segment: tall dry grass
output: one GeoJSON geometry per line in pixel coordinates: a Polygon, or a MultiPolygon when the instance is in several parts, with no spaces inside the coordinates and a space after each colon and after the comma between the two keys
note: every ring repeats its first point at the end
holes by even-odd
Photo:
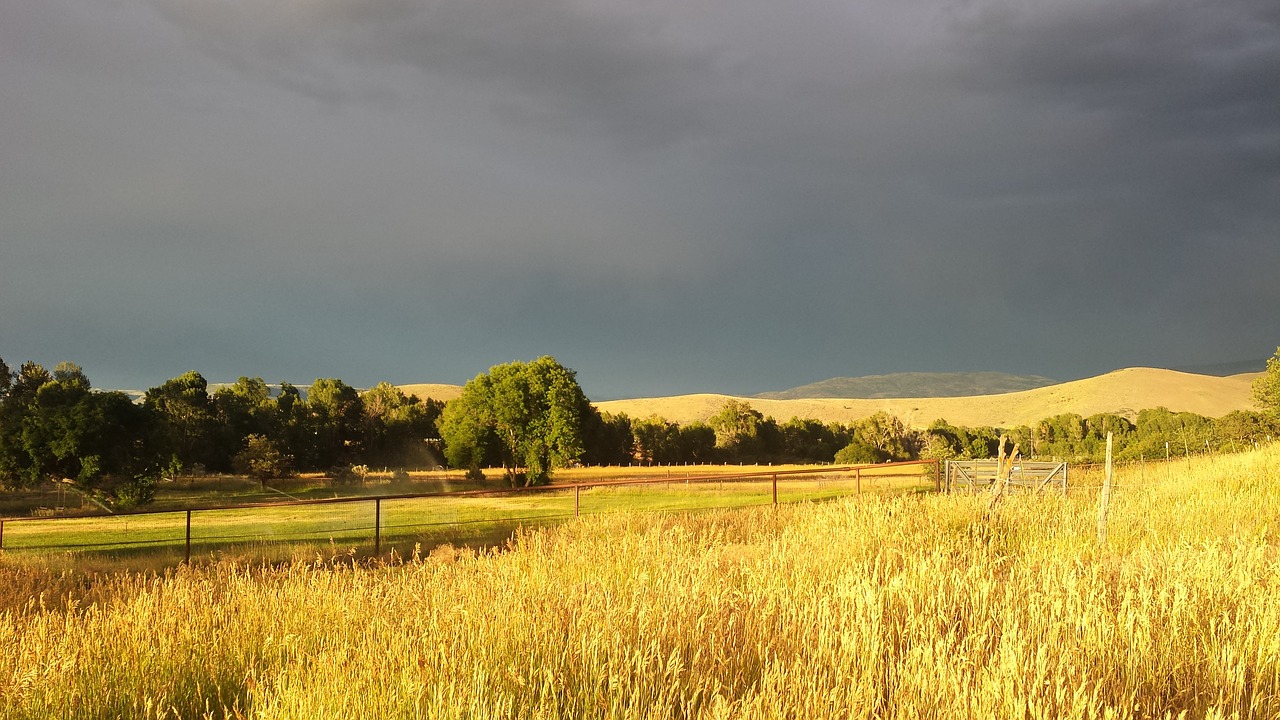
{"type": "Polygon", "coordinates": [[[1280,707],[1280,451],[1270,450],[1198,462],[1169,479],[1118,476],[1107,548],[1095,546],[1096,510],[1092,493],[1008,498],[994,518],[981,497],[858,498],[829,504],[691,514],[601,516],[518,537],[501,553],[444,550],[395,566],[359,567],[325,558],[279,567],[207,566],[154,575],[82,575],[0,566],[0,716],[8,718],[209,717],[302,718],[1005,718],[1276,717],[1280,707]]]}

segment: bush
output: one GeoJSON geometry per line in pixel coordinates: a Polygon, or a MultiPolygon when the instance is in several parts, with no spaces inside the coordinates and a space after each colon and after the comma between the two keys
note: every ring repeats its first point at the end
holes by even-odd
{"type": "Polygon", "coordinates": [[[139,475],[116,487],[112,494],[113,504],[117,509],[127,510],[151,503],[154,499],[156,480],[155,476],[139,475]]]}
{"type": "Polygon", "coordinates": [[[233,458],[233,467],[239,472],[264,482],[268,479],[283,477],[291,473],[292,457],[282,452],[274,441],[262,435],[252,434],[245,439],[246,447],[233,458]]]}

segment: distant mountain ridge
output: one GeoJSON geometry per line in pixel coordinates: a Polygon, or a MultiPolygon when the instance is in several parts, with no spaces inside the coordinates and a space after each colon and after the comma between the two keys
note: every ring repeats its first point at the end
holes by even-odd
{"type": "Polygon", "coordinates": [[[1240,374],[1262,372],[1266,370],[1267,358],[1210,364],[1176,367],[1171,369],[1181,372],[1222,377],[1227,377],[1240,374]]]}
{"type": "Polygon", "coordinates": [[[997,372],[949,372],[945,373],[903,372],[883,375],[833,378],[782,391],[761,393],[753,397],[764,399],[803,399],[826,398],[867,399],[960,397],[1003,394],[1056,385],[1056,380],[1036,375],[1015,375],[997,372]]]}

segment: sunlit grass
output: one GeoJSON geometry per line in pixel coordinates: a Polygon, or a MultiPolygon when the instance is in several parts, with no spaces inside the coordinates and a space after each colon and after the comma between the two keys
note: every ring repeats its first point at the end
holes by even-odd
{"type": "Polygon", "coordinates": [[[984,496],[882,495],[871,493],[827,502],[686,513],[599,513],[544,530],[522,532],[500,551],[476,551],[445,546],[402,564],[352,564],[341,547],[276,567],[224,562],[176,568],[161,574],[59,572],[0,564],[0,717],[511,718],[1019,718],[1276,717],[1280,704],[1280,452],[1270,450],[1195,462],[1181,473],[1140,481],[1128,467],[1117,475],[1107,547],[1096,546],[1097,497],[1084,476],[1069,495],[1010,496],[992,516],[984,496]]]}

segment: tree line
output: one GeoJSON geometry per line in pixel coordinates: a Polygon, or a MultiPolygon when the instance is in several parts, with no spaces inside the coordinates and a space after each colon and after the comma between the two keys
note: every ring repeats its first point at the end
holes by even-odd
{"type": "Polygon", "coordinates": [[[28,487],[47,479],[68,479],[87,490],[99,490],[121,506],[148,502],[159,479],[183,472],[238,473],[265,479],[305,471],[325,471],[360,464],[405,467],[429,466],[442,462],[425,440],[435,436],[435,424],[444,403],[405,394],[386,382],[362,393],[338,379],[320,378],[303,390],[283,382],[275,392],[260,378],[240,377],[236,382],[210,391],[208,381],[194,370],[147,390],[138,403],[122,392],[94,390],[82,369],[73,363],[60,363],[51,372],[36,362],[25,362],[15,372],[0,358],[0,484],[7,488],[28,487]]]}
{"type": "Polygon", "coordinates": [[[1280,435],[1280,347],[1253,388],[1262,412],[1236,411],[1217,419],[1160,408],[1142,410],[1134,421],[1117,414],[1061,414],[1018,428],[960,427],[939,419],[923,430],[909,427],[884,411],[848,424],[796,418],[780,423],[741,400],[729,400],[709,421],[678,424],[659,417],[636,418],[599,412],[584,394],[573,371],[550,357],[495,366],[467,383],[459,397],[447,403],[410,395],[385,382],[363,393],[335,378],[316,379],[305,391],[284,382],[274,391],[260,378],[244,378],[213,390],[199,372],[187,372],[146,391],[139,403],[120,392],[94,391],[80,366],[63,362],[50,371],[31,361],[14,371],[0,359],[0,482],[7,488],[30,486],[46,479],[68,479],[124,505],[149,501],[157,480],[186,471],[243,474],[263,479],[308,471],[328,471],[336,478],[349,477],[352,466],[419,468],[445,464],[477,475],[485,467],[501,467],[512,486],[547,483],[553,470],[578,465],[741,463],[823,463],[856,464],[919,459],[978,459],[992,457],[1003,433],[1019,444],[1024,454],[1077,462],[1101,461],[1107,433],[1112,433],[1116,458],[1133,460],[1247,448],[1280,435]]]}

